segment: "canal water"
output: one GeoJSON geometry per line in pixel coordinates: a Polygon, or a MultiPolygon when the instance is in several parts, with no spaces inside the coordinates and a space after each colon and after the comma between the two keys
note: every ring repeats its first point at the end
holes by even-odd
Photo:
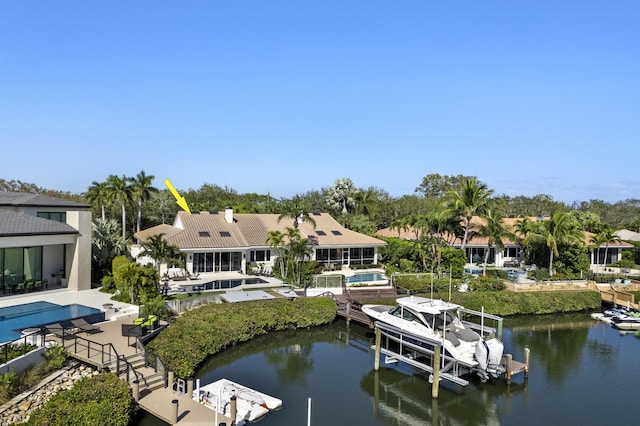
{"type": "MultiPolygon", "coordinates": [[[[640,415],[636,402],[640,392],[640,333],[623,334],[606,324],[592,320],[588,313],[505,320],[503,338],[506,353],[512,353],[515,360],[524,360],[524,348],[529,347],[531,352],[530,373],[527,380],[521,375],[515,376],[510,386],[501,380],[484,383],[474,379],[468,387],[442,383],[438,400],[432,400],[428,375],[406,365],[381,363],[378,373],[373,370],[374,354],[370,348],[375,335],[365,328],[352,325],[348,328],[343,320],[322,328],[279,333],[260,337],[210,358],[196,373],[203,385],[221,378],[227,378],[284,400],[282,409],[270,413],[259,422],[260,426],[307,425],[307,399],[312,399],[311,422],[312,426],[395,425],[589,425],[634,424],[640,415]]],[[[165,425],[147,414],[136,423],[145,426],[165,425]]]]}

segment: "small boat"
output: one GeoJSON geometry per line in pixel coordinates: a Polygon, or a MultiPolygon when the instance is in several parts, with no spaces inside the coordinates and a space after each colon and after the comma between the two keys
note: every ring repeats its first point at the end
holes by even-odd
{"type": "Polygon", "coordinates": [[[621,330],[640,330],[640,317],[629,316],[624,317],[621,316],[617,317],[612,317],[612,325],[617,328],[621,330]]]}
{"type": "Polygon", "coordinates": [[[460,305],[441,300],[412,296],[397,298],[397,305],[393,307],[382,305],[362,305],[362,311],[374,322],[381,322],[401,330],[403,334],[408,334],[431,341],[441,341],[446,355],[456,360],[478,374],[484,382],[491,377],[496,378],[506,370],[501,364],[503,349],[503,343],[496,338],[486,338],[465,325],[459,318],[458,312],[464,308],[460,305]]]}
{"type": "Polygon", "coordinates": [[[241,425],[259,420],[271,410],[279,409],[282,405],[281,400],[237,383],[227,379],[221,379],[196,389],[193,391],[193,399],[205,406],[227,416],[230,416],[230,403],[232,395],[236,397],[236,424],[241,425]]]}

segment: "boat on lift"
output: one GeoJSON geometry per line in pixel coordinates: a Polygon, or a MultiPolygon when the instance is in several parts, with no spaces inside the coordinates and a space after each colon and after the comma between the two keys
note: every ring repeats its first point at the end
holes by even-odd
{"type": "Polygon", "coordinates": [[[401,331],[405,340],[413,340],[410,336],[427,341],[441,341],[445,355],[468,367],[470,371],[477,373],[483,381],[497,377],[506,371],[501,362],[504,348],[503,343],[497,338],[493,336],[485,336],[483,332],[478,333],[461,321],[458,313],[465,308],[460,305],[438,299],[413,296],[397,298],[397,306],[364,304],[361,309],[374,323],[381,322],[401,331]]]}

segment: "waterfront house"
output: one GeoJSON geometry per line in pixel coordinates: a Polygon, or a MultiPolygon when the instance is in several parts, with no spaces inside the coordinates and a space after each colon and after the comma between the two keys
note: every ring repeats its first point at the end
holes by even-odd
{"type": "MultiPolygon", "coordinates": [[[[186,269],[190,274],[211,275],[227,272],[247,273],[253,269],[272,270],[275,258],[280,254],[267,243],[267,231],[279,231],[286,234],[286,229],[295,227],[291,218],[284,218],[278,221],[279,214],[242,214],[234,213],[232,208],[228,208],[223,212],[195,212],[191,215],[183,211],[178,213],[172,225],[160,225],[140,231],[134,235],[139,242],[143,242],[152,236],[162,234],[166,241],[177,246],[185,256],[186,269]]],[[[300,221],[298,226],[301,236],[308,239],[312,248],[310,260],[315,260],[329,269],[365,264],[376,264],[378,260],[378,249],[385,244],[382,240],[344,228],[328,213],[313,213],[311,216],[316,223],[315,227],[307,221],[300,221]]],[[[133,248],[132,253],[139,253],[139,249],[133,248]]],[[[161,270],[166,270],[167,265],[161,266],[161,270]]]]}

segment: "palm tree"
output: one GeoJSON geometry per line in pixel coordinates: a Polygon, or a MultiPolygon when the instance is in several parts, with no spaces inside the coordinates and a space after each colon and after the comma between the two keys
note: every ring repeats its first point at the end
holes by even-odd
{"type": "Polygon", "coordinates": [[[604,265],[606,266],[608,258],[608,249],[609,245],[613,243],[619,242],[622,240],[615,234],[615,230],[611,228],[607,228],[602,231],[592,238],[591,242],[598,244],[596,249],[599,251],[600,246],[603,244],[605,245],[604,260],[604,265]]]}
{"type": "Polygon", "coordinates": [[[281,232],[277,230],[272,230],[267,232],[267,237],[265,241],[274,251],[281,253],[278,257],[279,261],[281,276],[282,278],[286,278],[287,271],[286,266],[286,258],[284,253],[285,241],[284,239],[285,235],[281,232]]]}
{"type": "Polygon", "coordinates": [[[345,214],[349,213],[349,208],[353,207],[355,203],[353,196],[355,192],[355,186],[350,178],[339,178],[334,181],[334,186],[328,190],[328,194],[326,196],[326,200],[329,205],[338,212],[345,214]]]}
{"type": "Polygon", "coordinates": [[[130,304],[136,304],[137,296],[141,287],[145,285],[147,281],[147,278],[141,269],[141,267],[135,263],[130,263],[125,265],[122,271],[121,276],[127,287],[129,291],[130,299],[130,304]]]}
{"type": "Polygon", "coordinates": [[[175,245],[169,243],[162,237],[166,234],[160,233],[149,237],[146,241],[141,244],[143,250],[142,250],[141,255],[147,255],[155,260],[155,266],[159,277],[160,275],[160,267],[162,263],[168,263],[174,259],[178,259],[182,256],[179,248],[175,245]]]}
{"type": "Polygon", "coordinates": [[[157,193],[159,190],[151,185],[155,177],[151,175],[147,176],[144,171],[139,172],[135,178],[131,178],[130,180],[132,188],[132,195],[137,204],[137,213],[136,232],[140,232],[141,224],[141,219],[142,203],[150,198],[153,193],[157,193]]]}
{"type": "Polygon", "coordinates": [[[540,222],[536,229],[525,238],[525,245],[531,242],[538,243],[544,243],[550,249],[549,266],[549,271],[551,277],[553,274],[553,263],[554,255],[558,257],[558,244],[579,244],[583,241],[584,233],[575,219],[566,212],[557,212],[551,216],[551,218],[540,222]]]}
{"type": "Polygon", "coordinates": [[[504,249],[504,239],[509,238],[512,234],[503,222],[504,216],[500,211],[492,209],[487,209],[484,216],[486,223],[482,225],[479,231],[479,235],[487,238],[487,243],[488,247],[485,253],[483,272],[483,276],[486,276],[486,267],[490,251],[493,246],[495,246],[496,251],[504,249]]]}
{"type": "Polygon", "coordinates": [[[122,214],[122,236],[123,240],[126,240],[126,204],[132,200],[132,194],[133,190],[130,184],[128,178],[124,176],[120,177],[115,175],[110,175],[107,179],[107,197],[110,202],[116,201],[121,204],[122,214]]]}
{"type": "Polygon", "coordinates": [[[91,203],[94,204],[94,203],[99,205],[101,210],[101,217],[104,222],[105,218],[105,207],[109,204],[108,191],[108,186],[106,182],[101,182],[93,181],[91,185],[85,194],[86,199],[91,203]]]}
{"type": "Polygon", "coordinates": [[[356,192],[353,197],[355,201],[356,205],[356,213],[371,216],[371,215],[375,209],[376,204],[379,202],[377,193],[374,188],[370,188],[366,190],[361,190],[356,192]]]}
{"type": "Polygon", "coordinates": [[[310,209],[308,204],[304,199],[297,200],[285,200],[282,205],[282,211],[278,218],[278,223],[284,218],[288,218],[292,219],[294,228],[298,228],[300,222],[305,221],[313,225],[315,229],[316,224],[315,220],[311,216],[310,209]]]}
{"type": "Polygon", "coordinates": [[[484,216],[486,210],[490,207],[493,190],[488,189],[486,185],[473,178],[469,178],[464,180],[458,189],[449,191],[445,200],[445,212],[454,212],[463,220],[464,235],[461,248],[465,251],[473,216],[484,216]]]}

